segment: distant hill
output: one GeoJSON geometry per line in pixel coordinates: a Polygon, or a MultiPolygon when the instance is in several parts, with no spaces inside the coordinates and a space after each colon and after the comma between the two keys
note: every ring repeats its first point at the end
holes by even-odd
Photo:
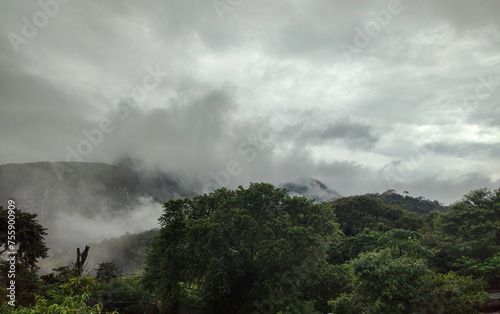
{"type": "Polygon", "coordinates": [[[40,219],[51,218],[54,213],[63,211],[68,212],[78,212],[87,217],[93,216],[103,207],[115,210],[119,210],[137,204],[139,197],[148,195],[154,197],[145,187],[141,185],[139,177],[133,173],[121,167],[106,164],[92,163],[57,163],[41,162],[37,163],[0,165],[0,202],[5,203],[7,199],[15,199],[17,207],[38,214],[40,219]],[[58,171],[61,176],[57,177],[58,171]]]}
{"type": "Polygon", "coordinates": [[[286,183],[279,186],[288,190],[291,196],[303,196],[309,199],[314,199],[318,202],[323,202],[330,201],[343,197],[335,191],[331,190],[324,184],[320,181],[311,177],[306,179],[301,179],[296,182],[286,183]]]}
{"type": "Polygon", "coordinates": [[[165,173],[164,171],[147,169],[140,161],[125,157],[117,161],[117,166],[128,171],[139,178],[140,184],[146,188],[151,193],[163,201],[174,198],[195,196],[195,193],[191,189],[183,187],[179,184],[181,180],[171,173],[165,173]]]}
{"type": "Polygon", "coordinates": [[[106,236],[117,236],[127,231],[136,232],[150,229],[157,226],[157,220],[161,214],[162,203],[168,199],[190,195],[165,173],[153,172],[142,173],[124,165],[119,166],[99,163],[57,162],[37,162],[39,163],[7,164],[0,166],[0,204],[7,204],[7,200],[12,199],[16,201],[17,208],[36,214],[41,224],[49,230],[46,240],[50,248],[61,249],[68,248],[88,242],[101,240],[106,236]]]}
{"type": "Polygon", "coordinates": [[[443,206],[436,200],[432,201],[425,198],[421,196],[417,197],[412,197],[408,195],[402,195],[397,193],[393,190],[388,190],[381,194],[377,193],[373,194],[365,194],[368,196],[379,199],[386,205],[397,205],[407,210],[417,213],[425,214],[435,210],[442,211],[447,210],[447,207],[443,206]]]}

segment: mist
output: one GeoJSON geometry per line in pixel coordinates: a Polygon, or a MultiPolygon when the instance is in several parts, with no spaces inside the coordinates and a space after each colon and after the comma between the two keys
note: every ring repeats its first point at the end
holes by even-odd
{"type": "Polygon", "coordinates": [[[467,1],[399,1],[396,9],[390,9],[386,1],[317,1],[313,3],[281,1],[242,1],[221,12],[210,2],[173,1],[67,2],[41,26],[27,36],[25,23],[43,9],[38,3],[0,2],[0,131],[2,135],[0,164],[50,162],[61,165],[37,176],[35,171],[0,176],[3,186],[17,186],[6,190],[2,199],[15,198],[49,227],[49,242],[59,239],[64,247],[155,227],[164,200],[209,192],[221,187],[234,188],[254,182],[267,182],[277,185],[313,177],[343,196],[394,190],[450,204],[474,189],[500,187],[500,109],[498,102],[500,75],[499,1],[482,1],[480,5],[467,1]],[[82,174],[64,162],[120,164],[125,160],[134,160],[134,167],[124,169],[138,178],[132,179],[123,174],[109,182],[97,172],[84,180],[77,177],[82,174]],[[112,188],[125,178],[131,181],[118,189],[112,188]],[[116,194],[107,194],[99,189],[101,183],[116,194]],[[145,190],[133,190],[136,185],[145,190]]]}
{"type": "Polygon", "coordinates": [[[144,197],[139,199],[140,204],[133,208],[119,213],[115,213],[105,208],[101,209],[102,212],[90,218],[78,213],[62,213],[56,217],[47,239],[51,243],[57,243],[57,247],[53,247],[55,251],[72,250],[78,247],[83,247],[91,243],[97,243],[107,239],[118,237],[126,233],[136,233],[160,227],[158,220],[162,214],[163,210],[162,204],[155,202],[150,198],[144,197]]]}

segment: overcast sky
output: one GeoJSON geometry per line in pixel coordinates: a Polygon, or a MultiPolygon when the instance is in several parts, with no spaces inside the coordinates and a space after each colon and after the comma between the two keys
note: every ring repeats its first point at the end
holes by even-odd
{"type": "Polygon", "coordinates": [[[185,184],[204,189],[225,185],[231,188],[251,182],[264,181],[277,184],[313,176],[344,196],[391,189],[448,203],[459,199],[470,190],[483,187],[500,188],[500,1],[257,1],[251,0],[187,1],[16,1],[0,0],[0,163],[73,160],[113,163],[126,156],[141,160],[148,166],[175,173],[185,184]]]}

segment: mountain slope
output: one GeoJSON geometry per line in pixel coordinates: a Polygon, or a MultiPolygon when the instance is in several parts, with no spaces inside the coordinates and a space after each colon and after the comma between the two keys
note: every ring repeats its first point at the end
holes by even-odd
{"type": "Polygon", "coordinates": [[[72,212],[83,209],[81,213],[86,216],[91,216],[102,207],[118,210],[136,204],[139,196],[149,195],[153,197],[141,184],[138,177],[122,168],[112,165],[93,163],[42,163],[14,164],[0,165],[0,200],[3,204],[7,199],[14,199],[18,207],[39,214],[40,219],[59,211],[72,212]]]}
{"type": "Polygon", "coordinates": [[[157,227],[157,221],[162,211],[162,202],[185,193],[178,185],[165,174],[159,172],[145,175],[126,167],[99,163],[59,162],[61,163],[40,162],[21,164],[8,164],[0,166],[0,205],[5,205],[9,199],[13,199],[19,209],[38,214],[38,219],[43,226],[50,229],[46,238],[50,248],[58,249],[68,248],[102,240],[106,237],[118,236],[126,232],[137,232],[157,227]]]}
{"type": "MultiPolygon", "coordinates": [[[[154,236],[159,233],[159,229],[153,229],[133,234],[129,233],[116,238],[107,239],[98,243],[89,243],[90,248],[86,264],[85,271],[91,271],[97,269],[99,263],[106,262],[114,262],[118,267],[121,273],[125,275],[133,274],[141,271],[144,265],[146,254],[146,248],[151,242],[154,236]]],[[[74,264],[76,256],[76,248],[72,248],[59,252],[55,252],[39,263],[40,271],[43,274],[51,272],[53,268],[74,264]]]]}
{"type": "Polygon", "coordinates": [[[389,190],[379,194],[365,194],[368,196],[379,199],[386,205],[396,205],[407,210],[418,213],[423,214],[428,213],[435,210],[442,211],[447,210],[447,207],[443,206],[436,200],[432,201],[421,196],[417,197],[412,197],[408,195],[402,195],[397,193],[393,190],[389,190]]]}
{"type": "Polygon", "coordinates": [[[312,178],[304,178],[294,182],[286,183],[279,186],[288,190],[291,196],[303,196],[309,199],[314,199],[318,202],[322,202],[329,201],[343,197],[335,191],[330,189],[320,181],[316,179],[312,178]]]}

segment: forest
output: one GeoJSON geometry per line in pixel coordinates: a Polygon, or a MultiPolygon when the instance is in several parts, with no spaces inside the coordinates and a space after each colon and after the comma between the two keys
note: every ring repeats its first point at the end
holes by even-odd
{"type": "MultiPolygon", "coordinates": [[[[56,265],[52,273],[40,275],[37,266],[49,253],[44,239],[48,231],[38,222],[37,215],[15,209],[17,242],[15,285],[15,307],[9,301],[10,285],[9,266],[5,253],[8,249],[8,233],[0,233],[1,270],[0,309],[3,313],[326,313],[477,313],[491,306],[487,291],[500,289],[500,190],[479,189],[471,191],[461,199],[447,206],[426,199],[397,194],[393,189],[385,192],[339,198],[328,202],[318,203],[303,197],[289,196],[287,190],[265,183],[251,183],[248,188],[240,187],[236,190],[218,189],[210,193],[187,198],[172,199],[164,203],[163,215],[158,219],[162,228],[107,241],[99,246],[91,245],[88,254],[103,254],[110,258],[90,271],[81,261],[56,265]]],[[[0,207],[0,226],[8,226],[9,210],[0,207]]]]}

